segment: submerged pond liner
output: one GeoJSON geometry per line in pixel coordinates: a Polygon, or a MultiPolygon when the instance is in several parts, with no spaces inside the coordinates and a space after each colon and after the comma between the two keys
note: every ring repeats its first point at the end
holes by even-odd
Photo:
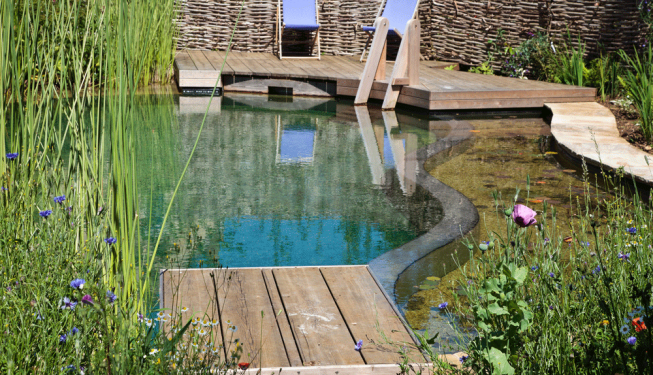
{"type": "Polygon", "coordinates": [[[452,242],[473,229],[479,221],[478,211],[472,202],[464,195],[433,177],[424,167],[428,159],[444,151],[461,144],[470,138],[473,126],[465,121],[452,120],[447,123],[452,127],[450,133],[444,138],[422,148],[407,156],[417,160],[418,170],[415,182],[430,193],[435,198],[442,203],[444,210],[444,215],[440,222],[423,235],[399,247],[389,251],[381,255],[369,262],[370,269],[389,295],[396,301],[395,284],[402,273],[415,263],[438,249],[452,242]]]}

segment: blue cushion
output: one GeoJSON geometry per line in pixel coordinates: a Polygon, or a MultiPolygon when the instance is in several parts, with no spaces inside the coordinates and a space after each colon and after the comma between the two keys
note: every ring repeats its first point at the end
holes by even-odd
{"type": "Polygon", "coordinates": [[[287,29],[290,29],[304,31],[310,31],[317,30],[320,26],[315,24],[311,25],[303,25],[291,24],[287,24],[283,26],[287,29]]]}
{"type": "Polygon", "coordinates": [[[283,14],[283,21],[286,28],[290,28],[298,30],[315,30],[320,27],[317,25],[316,6],[315,0],[282,0],[283,14]]]}
{"type": "MultiPolygon", "coordinates": [[[[363,26],[362,29],[363,31],[370,32],[375,32],[375,27],[363,26]]],[[[397,36],[397,33],[392,29],[390,30],[388,30],[388,35],[395,36],[397,36]]],[[[400,30],[400,32],[403,32],[403,30],[400,30]]]]}

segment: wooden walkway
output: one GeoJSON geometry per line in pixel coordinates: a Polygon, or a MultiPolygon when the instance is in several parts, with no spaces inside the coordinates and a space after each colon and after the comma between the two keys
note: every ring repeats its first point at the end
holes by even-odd
{"type": "MultiPolygon", "coordinates": [[[[398,103],[431,110],[500,109],[542,107],[544,103],[567,102],[591,102],[595,100],[596,89],[543,82],[447,70],[443,69],[453,64],[433,61],[421,61],[419,70],[420,84],[402,88],[398,103]]],[[[222,74],[222,82],[225,92],[275,93],[314,96],[355,96],[364,66],[355,56],[322,56],[322,60],[280,60],[272,54],[260,53],[230,52],[222,74]]],[[[177,82],[182,92],[191,89],[214,87],[226,53],[217,51],[185,50],[177,53],[174,66],[177,82]]],[[[383,100],[393,63],[389,61],[385,81],[376,81],[373,85],[370,98],[383,100]]]]}
{"type": "Polygon", "coordinates": [[[188,311],[180,313],[183,321],[197,317],[217,322],[210,339],[216,348],[222,343],[221,355],[228,356],[236,338],[242,344],[243,352],[239,361],[251,363],[251,367],[268,369],[263,373],[279,373],[279,369],[294,369],[293,373],[309,374],[316,373],[364,374],[373,370],[377,373],[396,373],[403,357],[397,352],[405,346],[410,363],[424,363],[425,359],[416,348],[414,340],[396,309],[370,272],[368,266],[326,266],[322,267],[298,267],[165,270],[161,276],[161,305],[167,313],[181,312],[184,306],[188,311]],[[358,352],[354,346],[359,339],[363,341],[362,349],[358,352]]]}

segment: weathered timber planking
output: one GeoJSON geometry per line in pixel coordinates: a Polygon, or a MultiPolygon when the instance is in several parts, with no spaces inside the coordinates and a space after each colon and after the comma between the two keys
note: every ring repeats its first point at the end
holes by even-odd
{"type": "Polygon", "coordinates": [[[355,339],[360,339],[364,341],[361,353],[367,364],[400,363],[403,357],[398,352],[402,345],[406,345],[409,361],[423,361],[424,359],[401,321],[367,269],[363,271],[351,268],[338,270],[330,269],[321,269],[322,274],[341,312],[346,323],[355,339]],[[378,330],[382,330],[385,335],[394,345],[385,342],[378,330]]]}
{"type": "Polygon", "coordinates": [[[233,70],[227,61],[225,61],[225,52],[217,51],[203,51],[203,52],[207,58],[211,63],[216,71],[219,71],[222,67],[224,61],[224,70],[221,75],[233,75],[233,70]]]}
{"type": "Polygon", "coordinates": [[[204,70],[211,71],[215,70],[213,66],[203,53],[203,51],[197,50],[189,50],[188,53],[198,70],[204,70]]]}
{"type": "Polygon", "coordinates": [[[290,366],[294,367],[298,367],[302,366],[302,361],[293,334],[288,317],[280,297],[274,276],[271,269],[263,269],[262,272],[268,292],[270,300],[284,345],[284,346],[290,366]]]}
{"type": "Polygon", "coordinates": [[[175,63],[177,66],[179,70],[197,70],[197,68],[194,63],[187,50],[177,52],[175,58],[175,63]]]}
{"type": "Polygon", "coordinates": [[[246,75],[250,76],[254,74],[252,71],[239,57],[240,54],[231,52],[227,56],[227,61],[232,69],[235,75],[246,75]]]}
{"type": "Polygon", "coordinates": [[[314,267],[303,267],[291,269],[287,268],[274,269],[273,273],[295,337],[304,365],[319,366],[341,364],[349,365],[364,364],[361,354],[354,350],[355,343],[340,313],[318,268],[314,267]]]}
{"type": "MultiPolygon", "coordinates": [[[[240,362],[249,362],[254,367],[280,367],[289,366],[289,362],[271,304],[266,285],[261,270],[253,269],[237,269],[229,270],[225,269],[217,271],[225,273],[227,282],[220,286],[219,294],[220,308],[225,341],[228,343],[238,339],[242,345],[243,351],[240,358],[240,362]],[[225,322],[231,320],[231,329],[225,322]]],[[[234,349],[234,343],[230,346],[225,345],[227,350],[234,349]]],[[[232,353],[227,352],[227,357],[232,353]]]]}

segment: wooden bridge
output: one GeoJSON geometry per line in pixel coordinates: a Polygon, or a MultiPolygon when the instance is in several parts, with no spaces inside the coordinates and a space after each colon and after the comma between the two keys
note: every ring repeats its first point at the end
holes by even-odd
{"type": "Polygon", "coordinates": [[[239,361],[249,363],[254,374],[259,368],[263,374],[281,373],[304,374],[395,374],[400,372],[399,363],[405,360],[423,368],[427,366],[414,337],[394,305],[366,266],[325,266],[321,267],[296,267],[168,270],[162,272],[160,297],[163,311],[181,314],[183,322],[194,317],[216,322],[220,329],[211,332],[211,340],[222,351],[221,355],[229,356],[229,344],[237,340],[242,344],[243,351],[239,361]],[[359,351],[355,346],[360,339],[363,343],[359,351]]]}
{"type": "MultiPolygon", "coordinates": [[[[272,54],[258,53],[230,52],[221,73],[225,52],[195,50],[178,51],[174,66],[178,86],[182,92],[213,88],[218,78],[222,78],[221,84],[225,92],[242,92],[266,94],[283,94],[313,96],[345,96],[352,97],[356,95],[364,65],[355,56],[322,56],[321,60],[280,60],[272,54]]],[[[419,61],[419,84],[402,87],[398,103],[429,110],[509,109],[522,108],[541,108],[545,103],[568,102],[594,102],[597,89],[471,73],[443,69],[449,65],[457,69],[457,64],[432,61],[419,61]]],[[[372,99],[383,100],[387,87],[387,82],[392,71],[393,63],[387,62],[386,79],[374,81],[370,95],[372,99]]]]}

